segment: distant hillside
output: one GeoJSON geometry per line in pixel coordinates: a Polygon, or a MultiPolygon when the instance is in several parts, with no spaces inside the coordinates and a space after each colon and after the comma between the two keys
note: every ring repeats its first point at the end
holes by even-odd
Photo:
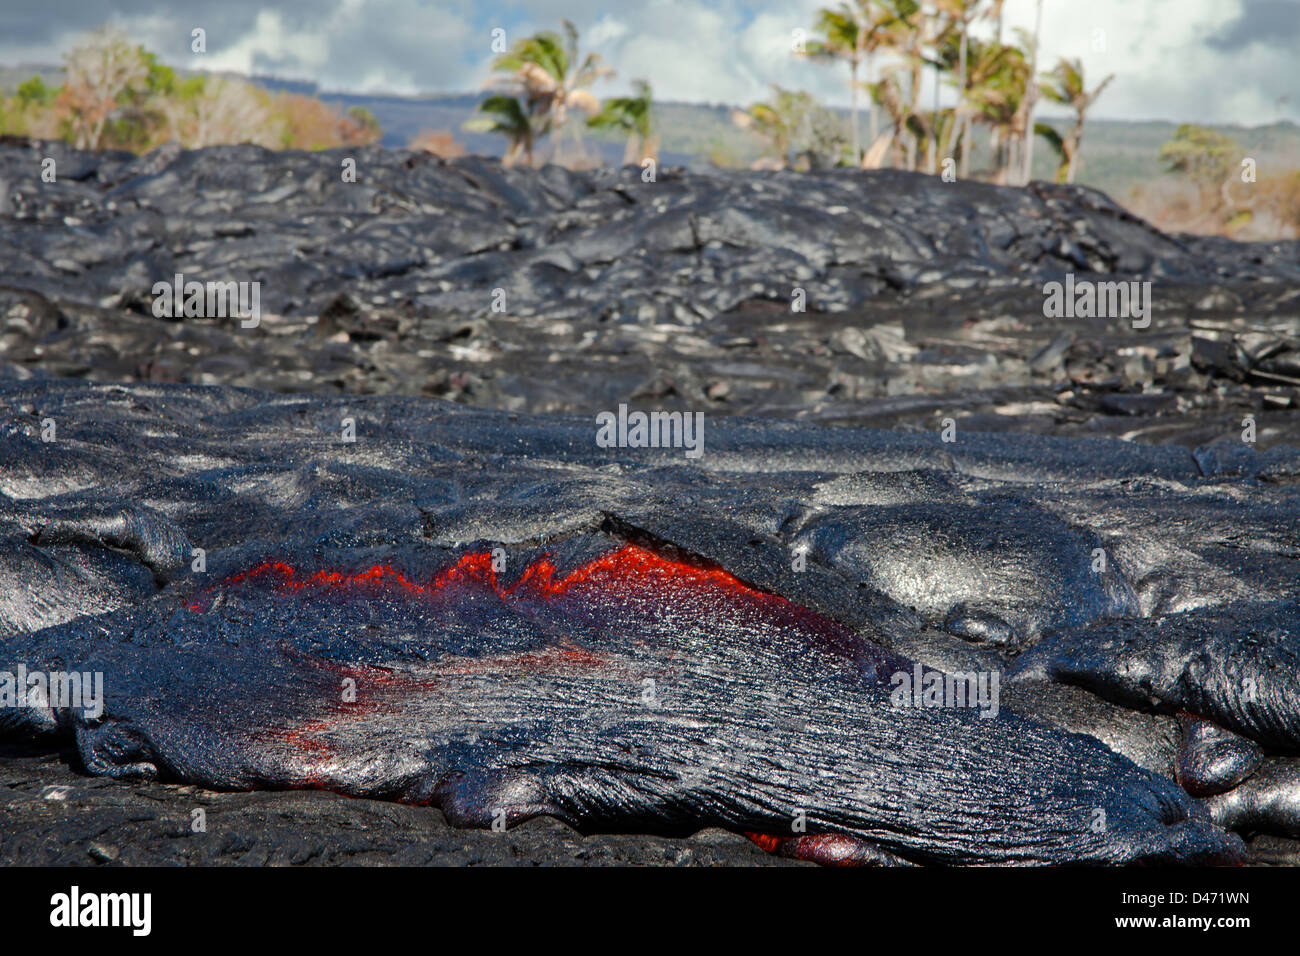
{"type": "MultiPolygon", "coordinates": [[[[447,129],[472,153],[502,156],[505,141],[501,136],[465,131],[462,126],[475,112],[484,93],[438,94],[411,97],[321,92],[313,84],[289,82],[259,77],[255,81],[270,89],[291,91],[316,96],[329,105],[345,110],[354,106],[364,107],[376,116],[383,130],[382,145],[392,148],[406,147],[423,129],[447,129]]],[[[667,120],[676,106],[665,104],[660,119],[665,127],[665,142],[661,144],[660,159],[664,164],[687,165],[699,161],[702,150],[689,148],[693,142],[689,137],[674,137],[672,144],[667,143],[667,120]]],[[[620,163],[623,155],[623,141],[616,136],[589,131],[585,137],[590,148],[598,150],[606,163],[620,163]]],[[[708,108],[688,106],[688,110],[703,110],[708,108]]]]}
{"type": "MultiPolygon", "coordinates": [[[[465,131],[462,127],[485,94],[478,92],[413,96],[321,92],[315,84],[256,76],[255,81],[269,89],[313,95],[336,107],[363,106],[375,115],[384,130],[382,144],[393,149],[406,146],[422,129],[447,129],[472,153],[501,156],[504,143],[502,137],[465,131]]],[[[1157,152],[1177,129],[1177,121],[1119,121],[1091,120],[1085,131],[1078,181],[1101,190],[1121,202],[1129,200],[1135,186],[1148,187],[1164,174],[1157,152]]],[[[661,162],[692,166],[713,161],[728,165],[747,165],[761,153],[756,139],[730,122],[730,105],[661,102],[657,105],[661,162]]],[[[1300,126],[1288,121],[1259,127],[1213,126],[1215,130],[1236,140],[1246,154],[1257,160],[1262,173],[1272,168],[1300,168],[1300,126]]],[[[40,73],[49,84],[61,83],[61,68],[29,66],[13,68],[0,66],[0,90],[9,91],[33,73],[40,73]]],[[[588,146],[610,164],[622,161],[622,141],[616,134],[588,132],[588,146]]],[[[1045,142],[1037,141],[1033,177],[1050,180],[1055,168],[1054,158],[1045,142]]],[[[987,129],[977,129],[976,169],[987,159],[987,129]]],[[[862,111],[862,128],[867,129],[867,110],[862,111]]],[[[1065,122],[1047,119],[1051,124],[1063,129],[1065,122]]],[[[848,111],[836,110],[847,120],[848,111]]]]}

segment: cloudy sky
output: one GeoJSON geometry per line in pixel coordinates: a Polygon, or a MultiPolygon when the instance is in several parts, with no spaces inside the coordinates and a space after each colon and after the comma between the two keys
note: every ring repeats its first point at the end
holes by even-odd
{"type": "MultiPolygon", "coordinates": [[[[820,0],[641,0],[611,4],[582,0],[35,0],[0,0],[0,64],[55,63],[80,33],[110,19],[171,64],[313,80],[333,90],[410,93],[476,90],[487,74],[493,28],[504,28],[509,40],[569,18],[581,29],[584,45],[602,54],[619,75],[602,92],[620,93],[631,78],[648,78],[658,99],[743,104],[765,97],[769,83],[810,90],[830,103],[848,105],[846,71],[799,61],[790,54],[792,31],[809,26],[820,0]],[[204,27],[209,51],[201,57],[190,54],[190,30],[204,27]]],[[[1096,117],[1256,124],[1300,116],[1300,0],[1044,0],[1043,59],[1048,65],[1059,56],[1082,57],[1091,84],[1109,72],[1117,77],[1094,111],[1096,117]]],[[[1007,27],[1032,27],[1036,0],[1007,0],[1007,27]]]]}

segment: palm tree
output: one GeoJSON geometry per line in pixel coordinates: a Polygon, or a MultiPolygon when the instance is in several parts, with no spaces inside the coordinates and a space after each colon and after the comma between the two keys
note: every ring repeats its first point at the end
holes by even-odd
{"type": "Polygon", "coordinates": [[[623,159],[624,165],[634,164],[638,157],[654,159],[657,154],[657,141],[653,129],[652,93],[649,83],[643,80],[637,80],[633,83],[635,95],[628,97],[619,97],[606,100],[601,111],[587,119],[587,125],[593,128],[606,128],[622,130],[628,135],[623,159]]]}
{"type": "Polygon", "coordinates": [[[756,103],[746,111],[736,110],[732,112],[731,119],[736,126],[753,132],[765,143],[764,156],[775,161],[780,168],[786,168],[790,162],[790,151],[798,136],[807,110],[807,94],[795,93],[774,85],[772,98],[767,102],[756,103]]]}
{"type": "Polygon", "coordinates": [[[886,110],[894,126],[895,148],[903,152],[903,167],[914,170],[919,167],[924,145],[927,169],[931,172],[937,171],[937,132],[942,124],[939,107],[937,85],[934,108],[928,118],[920,108],[919,97],[923,70],[928,65],[939,71],[946,68],[939,53],[949,42],[953,23],[941,15],[933,15],[916,0],[878,0],[883,12],[879,27],[880,43],[898,52],[901,62],[888,70],[880,82],[869,85],[874,101],[886,110]],[[935,58],[927,57],[927,49],[936,50],[935,58]],[[908,77],[905,87],[902,81],[904,74],[908,77]]]}
{"type": "Polygon", "coordinates": [[[924,31],[924,14],[918,0],[882,0],[889,13],[888,27],[894,40],[893,46],[901,53],[909,78],[906,101],[907,127],[912,134],[907,143],[907,169],[915,170],[919,162],[923,134],[918,127],[917,111],[923,68],[926,62],[923,55],[924,31]]]}
{"type": "MultiPolygon", "coordinates": [[[[602,65],[600,56],[589,52],[579,65],[578,30],[567,18],[563,23],[564,37],[552,31],[544,31],[516,42],[512,49],[498,56],[491,65],[493,70],[507,75],[488,82],[508,85],[523,101],[517,109],[505,105],[496,97],[489,97],[479,109],[501,119],[489,118],[486,124],[478,117],[469,128],[483,128],[505,133],[515,140],[524,140],[530,163],[534,142],[549,133],[572,131],[576,142],[580,141],[581,125],[568,123],[571,109],[595,115],[600,109],[599,101],[586,89],[599,79],[613,75],[613,71],[602,65]],[[519,128],[520,114],[528,119],[529,133],[525,136],[519,128]]],[[[558,145],[554,154],[558,158],[560,151],[558,145]]]]}
{"type": "Polygon", "coordinates": [[[1086,91],[1082,60],[1061,58],[1052,71],[1043,75],[1042,92],[1048,99],[1071,108],[1075,113],[1074,123],[1064,136],[1044,124],[1037,124],[1034,130],[1053,144],[1062,160],[1056,175],[1057,182],[1074,184],[1086,113],[1113,79],[1115,74],[1110,74],[1091,92],[1086,91]],[[1043,133],[1044,127],[1051,133],[1043,133]]]}
{"type": "Polygon", "coordinates": [[[932,55],[924,60],[934,69],[934,91],[933,108],[928,121],[922,121],[926,130],[927,152],[927,172],[938,173],[939,154],[944,151],[944,144],[955,130],[955,125],[947,121],[940,108],[941,73],[951,71],[950,52],[953,48],[954,32],[958,27],[958,21],[951,13],[948,5],[938,0],[929,16],[922,21],[922,42],[932,50],[932,55]]]}
{"type": "Polygon", "coordinates": [[[972,38],[970,68],[970,98],[972,105],[978,112],[978,118],[989,125],[993,130],[994,160],[993,182],[1006,184],[1016,158],[1012,155],[1016,135],[1025,115],[1024,106],[1029,70],[1024,51],[1015,46],[1000,44],[992,41],[985,43],[972,38]]]}
{"type": "Polygon", "coordinates": [[[1036,78],[1043,6],[1043,0],[1037,0],[1035,25],[1030,48],[1029,76],[1027,82],[1027,93],[1024,106],[1025,116],[1021,124],[1020,138],[1023,152],[1022,165],[1019,181],[1021,185],[1027,185],[1031,178],[1034,139],[1033,134],[1033,115],[1039,95],[1039,90],[1036,78]]]}
{"type": "Polygon", "coordinates": [[[504,95],[493,95],[485,99],[478,107],[478,114],[463,124],[463,128],[470,131],[498,133],[507,137],[507,146],[503,161],[506,166],[514,165],[522,157],[528,166],[533,164],[534,145],[537,137],[534,121],[517,98],[504,95]]]}
{"type": "MultiPolygon", "coordinates": [[[[807,44],[804,54],[814,59],[847,61],[850,69],[851,117],[851,146],[855,166],[860,161],[861,155],[858,114],[859,70],[864,61],[867,65],[868,83],[872,82],[871,58],[883,43],[885,19],[874,0],[854,0],[834,8],[823,8],[818,11],[816,28],[824,36],[807,44]]],[[[870,138],[874,142],[878,134],[876,113],[871,110],[870,138]]]]}
{"type": "MultiPolygon", "coordinates": [[[[983,0],[936,0],[936,5],[940,11],[947,15],[958,30],[958,55],[956,83],[959,98],[954,135],[961,142],[960,177],[964,179],[968,174],[971,150],[971,129],[973,110],[968,106],[969,80],[969,33],[971,25],[979,14],[983,0]]],[[[1002,3],[998,0],[999,9],[1002,3]]]]}
{"type": "MultiPolygon", "coordinates": [[[[921,74],[925,61],[922,53],[923,37],[923,12],[917,0],[874,0],[872,24],[873,50],[886,49],[897,51],[902,61],[886,68],[878,81],[868,81],[865,85],[875,105],[883,108],[889,116],[893,129],[887,148],[895,152],[895,163],[914,170],[925,123],[915,114],[921,74]],[[904,71],[909,75],[906,90],[899,77],[904,71]],[[912,133],[910,140],[905,133],[912,133]]],[[[876,139],[876,111],[873,107],[871,114],[873,145],[876,139]]]]}
{"type": "MultiPolygon", "coordinates": [[[[907,130],[910,113],[898,76],[900,68],[895,67],[886,71],[877,82],[869,84],[868,88],[873,100],[873,114],[879,108],[887,114],[892,126],[892,133],[887,149],[892,151],[895,165],[906,166],[906,160],[903,155],[904,143],[904,135],[907,130]]],[[[866,161],[874,163],[875,157],[869,154],[866,161]]],[[[879,159],[883,161],[885,153],[881,153],[879,159]]]]}
{"type": "Polygon", "coordinates": [[[936,132],[935,147],[942,157],[960,157],[960,176],[967,176],[971,149],[970,123],[975,111],[969,100],[963,77],[970,74],[962,69],[963,39],[959,21],[952,21],[948,30],[943,33],[934,49],[933,64],[936,70],[936,105],[932,124],[936,132]],[[959,93],[955,107],[941,110],[937,106],[939,80],[944,73],[951,76],[950,82],[959,93]]]}

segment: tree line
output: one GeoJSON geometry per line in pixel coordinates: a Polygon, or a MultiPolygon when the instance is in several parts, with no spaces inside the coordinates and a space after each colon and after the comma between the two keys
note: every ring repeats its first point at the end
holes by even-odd
{"type": "Polygon", "coordinates": [[[241,79],[197,75],[182,77],[143,47],[130,42],[120,30],[104,25],[64,54],[65,70],[61,86],[49,86],[38,74],[19,84],[12,96],[0,98],[0,133],[63,140],[80,149],[121,149],[142,153],[170,140],[190,148],[227,143],[252,143],[270,148],[324,149],[336,146],[377,142],[381,135],[379,124],[367,110],[355,107],[342,115],[315,97],[266,90],[241,79]]]}
{"type": "MultiPolygon", "coordinates": [[[[848,124],[808,93],[775,86],[769,100],[732,112],[732,121],[759,138],[767,168],[893,167],[935,174],[944,171],[1005,184],[1027,183],[1036,139],[1048,144],[1057,158],[1056,181],[1072,184],[1078,175],[1086,115],[1115,77],[1109,75],[1089,89],[1080,59],[1063,58],[1043,73],[1036,68],[1042,1],[1034,32],[1017,30],[1013,41],[1004,38],[1003,0],[847,0],[818,10],[813,25],[792,43],[791,56],[847,69],[850,97],[848,124]],[[1073,117],[1059,127],[1033,121],[1040,99],[1068,107],[1073,117]],[[922,80],[928,70],[933,75],[933,99],[922,103],[922,80]],[[865,138],[859,120],[864,99],[870,104],[865,138]]],[[[373,115],[357,106],[341,114],[315,97],[268,91],[240,78],[180,74],[106,24],[66,53],[63,83],[54,87],[35,75],[0,100],[0,133],[60,139],[84,149],[115,148],[143,152],[170,140],[189,148],[246,141],[272,148],[318,149],[378,142],[382,132],[373,115]]],[[[465,128],[504,136],[506,164],[548,161],[578,166],[589,162],[581,143],[584,129],[608,130],[625,137],[624,163],[656,159],[660,138],[650,83],[636,79],[630,95],[599,100],[592,88],[615,75],[598,54],[580,51],[578,29],[566,19],[559,30],[525,36],[493,59],[489,93],[465,128]]],[[[1252,224],[1270,234],[1293,235],[1300,230],[1300,171],[1275,169],[1255,183],[1254,164],[1231,139],[1199,126],[1183,125],[1161,151],[1160,159],[1189,191],[1163,201],[1187,228],[1232,232],[1252,224]]],[[[448,157],[465,152],[447,131],[427,131],[410,144],[448,157]]],[[[1163,207],[1143,211],[1160,221],[1163,207]]]]}
{"type": "Polygon", "coordinates": [[[1058,155],[1057,181],[1074,182],[1086,114],[1113,78],[1112,74],[1088,91],[1081,60],[1062,58],[1049,72],[1037,73],[1042,0],[1033,34],[1017,29],[1015,41],[1005,40],[1003,0],[854,0],[818,11],[813,39],[794,52],[815,61],[848,65],[851,101],[849,144],[850,164],[873,168],[885,165],[937,174],[946,159],[960,178],[969,178],[978,146],[973,130],[978,123],[988,127],[989,161],[984,177],[996,183],[1024,184],[1029,180],[1035,136],[1042,136],[1058,155]],[[1062,134],[1050,125],[1033,123],[1036,104],[1043,98],[1071,108],[1075,122],[1062,134]],[[859,140],[859,92],[865,92],[872,105],[867,144],[859,140]],[[927,70],[933,74],[932,103],[922,103],[922,78],[927,70]],[[992,25],[992,38],[981,38],[971,30],[981,20],[992,25]],[[940,94],[946,86],[955,104],[941,107],[940,94]]]}
{"type": "MultiPolygon", "coordinates": [[[[969,177],[976,148],[975,125],[988,126],[991,158],[985,177],[996,183],[1027,183],[1035,135],[1042,137],[1059,157],[1057,180],[1074,182],[1087,112],[1114,77],[1087,89],[1080,59],[1061,59],[1049,72],[1037,74],[1037,34],[1018,30],[1015,42],[1003,40],[1003,0],[853,0],[818,10],[811,38],[792,43],[792,55],[818,62],[847,65],[851,105],[847,139],[837,116],[807,93],[775,86],[771,99],[732,114],[734,122],[763,140],[768,166],[823,165],[884,166],[934,173],[950,158],[958,176],[969,177]],[[1042,97],[1070,108],[1075,118],[1064,132],[1033,122],[1034,106],[1042,97]],[[870,101],[868,137],[861,141],[859,115],[863,93],[870,101]],[[922,103],[922,80],[927,69],[933,73],[935,96],[931,105],[922,103]],[[993,38],[981,39],[971,27],[986,20],[995,28],[993,38]],[[954,93],[955,105],[941,107],[939,93],[945,86],[954,93]]],[[[562,34],[547,30],[520,40],[493,61],[493,86],[502,88],[485,99],[466,129],[500,134],[506,138],[506,162],[533,163],[539,141],[553,136],[552,162],[573,154],[584,127],[621,130],[628,136],[625,161],[654,156],[657,142],[650,85],[638,79],[634,95],[600,102],[590,90],[595,83],[614,75],[597,54],[580,55],[577,29],[566,19],[562,34]]]]}

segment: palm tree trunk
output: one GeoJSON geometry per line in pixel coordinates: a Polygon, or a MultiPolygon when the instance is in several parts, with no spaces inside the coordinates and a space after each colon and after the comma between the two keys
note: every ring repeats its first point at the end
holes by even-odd
{"type": "Polygon", "coordinates": [[[993,183],[1001,185],[1005,184],[1007,159],[1006,132],[1005,127],[1001,125],[993,125],[990,131],[990,146],[993,169],[993,183]]]}
{"type": "Polygon", "coordinates": [[[1076,125],[1071,134],[1072,146],[1066,176],[1066,184],[1074,184],[1077,170],[1077,162],[1082,139],[1083,125],[1083,114],[1080,110],[1076,125]]]}
{"type": "MultiPolygon", "coordinates": [[[[918,29],[913,35],[913,44],[911,52],[911,67],[909,95],[909,116],[914,115],[918,112],[922,69],[922,62],[918,29]]],[[[912,143],[912,152],[909,164],[911,170],[916,171],[921,160],[921,148],[923,144],[919,133],[914,133],[911,139],[912,143]]]]}
{"type": "Polygon", "coordinates": [[[959,56],[959,100],[954,121],[955,130],[960,128],[960,139],[962,152],[959,175],[962,179],[967,178],[969,167],[969,158],[971,150],[970,135],[971,118],[966,110],[968,66],[968,39],[969,21],[963,18],[959,56]]]}
{"type": "MultiPolygon", "coordinates": [[[[869,131],[870,143],[874,145],[879,136],[879,130],[878,115],[876,105],[873,100],[869,108],[869,131]]],[[[869,51],[866,56],[866,61],[867,73],[866,82],[869,86],[874,83],[873,54],[869,51]]]]}
{"type": "Polygon", "coordinates": [[[859,64],[856,56],[850,60],[851,80],[851,133],[853,164],[855,168],[860,165],[861,157],[859,134],[858,83],[857,77],[859,64]]]}
{"type": "Polygon", "coordinates": [[[940,83],[940,72],[937,64],[934,69],[934,76],[935,88],[934,92],[929,153],[929,167],[928,172],[933,175],[938,173],[939,155],[939,117],[940,83]]]}
{"type": "Polygon", "coordinates": [[[1015,174],[1013,170],[1017,169],[1018,146],[1019,140],[1016,129],[1010,121],[1005,121],[996,129],[997,139],[995,183],[1001,185],[1011,185],[1014,179],[1015,174]]]}
{"type": "Polygon", "coordinates": [[[1021,185],[1027,185],[1031,179],[1034,139],[1034,114],[1038,95],[1037,76],[1037,63],[1042,17],[1043,0],[1037,0],[1033,46],[1031,51],[1030,72],[1027,82],[1026,95],[1028,99],[1026,120],[1023,138],[1023,165],[1021,171],[1021,185]]]}

